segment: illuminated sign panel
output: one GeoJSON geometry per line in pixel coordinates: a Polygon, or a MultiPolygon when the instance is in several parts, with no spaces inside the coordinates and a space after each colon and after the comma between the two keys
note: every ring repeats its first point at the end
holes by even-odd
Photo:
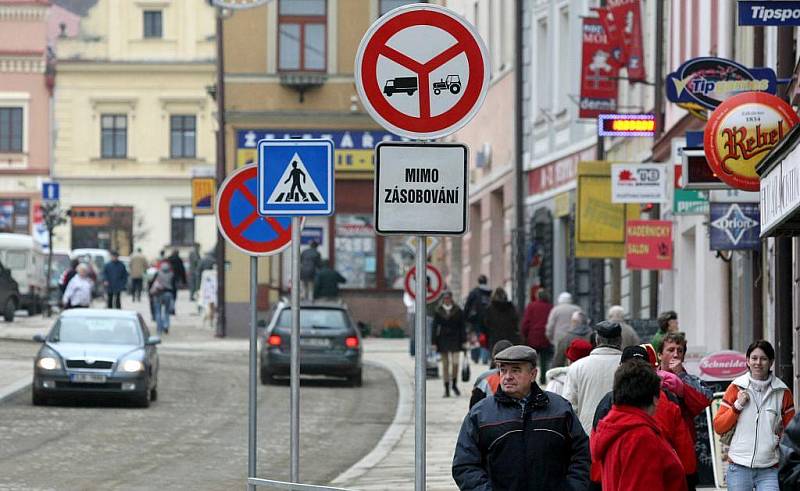
{"type": "Polygon", "coordinates": [[[601,114],[598,118],[598,136],[653,136],[655,129],[655,117],[651,114],[601,114]]]}

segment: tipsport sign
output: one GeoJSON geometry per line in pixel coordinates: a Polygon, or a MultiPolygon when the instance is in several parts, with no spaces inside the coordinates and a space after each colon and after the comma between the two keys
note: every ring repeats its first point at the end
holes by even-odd
{"type": "Polygon", "coordinates": [[[800,25],[800,2],[783,0],[779,1],[745,1],[743,0],[738,2],[738,24],[744,26],[796,26],[800,25]]]}
{"type": "Polygon", "coordinates": [[[771,68],[749,68],[730,60],[713,57],[701,57],[692,59],[684,63],[675,72],[668,74],[666,82],[666,94],[668,100],[687,110],[693,115],[703,120],[707,119],[707,111],[713,111],[724,101],[738,94],[746,92],[763,92],[775,95],[777,88],[777,76],[771,68]]]}

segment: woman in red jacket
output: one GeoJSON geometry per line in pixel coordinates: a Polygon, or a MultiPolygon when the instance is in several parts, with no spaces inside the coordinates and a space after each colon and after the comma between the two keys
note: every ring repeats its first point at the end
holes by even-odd
{"type": "Polygon", "coordinates": [[[541,384],[545,384],[545,375],[548,369],[554,354],[554,348],[549,341],[545,334],[545,330],[549,314],[553,307],[549,293],[543,289],[539,289],[534,295],[532,300],[527,306],[525,310],[521,326],[521,337],[523,342],[537,351],[541,366],[539,371],[541,384]]]}
{"type": "Polygon", "coordinates": [[[631,360],[620,365],[615,372],[613,390],[614,405],[608,415],[599,422],[590,442],[592,458],[602,465],[602,486],[604,490],[625,491],[686,491],[687,487],[683,465],[664,437],[653,415],[660,396],[661,381],[652,366],[645,361],[631,360]]]}

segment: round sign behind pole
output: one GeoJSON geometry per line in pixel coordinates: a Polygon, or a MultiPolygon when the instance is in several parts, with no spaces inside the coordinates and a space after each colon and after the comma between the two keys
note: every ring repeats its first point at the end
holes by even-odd
{"type": "Polygon", "coordinates": [[[395,9],[378,19],[368,30],[362,39],[357,52],[354,70],[357,90],[363,105],[372,118],[384,127],[399,135],[417,139],[436,139],[455,132],[473,118],[482,104],[488,90],[490,71],[488,52],[479,34],[471,24],[450,10],[437,5],[416,4],[395,9]]]}
{"type": "Polygon", "coordinates": [[[284,250],[291,242],[291,217],[259,216],[257,202],[257,165],[250,165],[239,169],[228,176],[221,186],[217,195],[216,208],[216,220],[220,232],[229,243],[247,255],[256,256],[266,256],[276,254],[284,250]]]}
{"type": "Polygon", "coordinates": [[[746,92],[732,97],[724,101],[714,110],[709,119],[704,134],[704,151],[709,166],[721,180],[732,187],[746,191],[760,191],[759,177],[755,169],[761,161],[800,119],[788,104],[778,97],[763,92],[746,92]]]}
{"type": "MultiPolygon", "coordinates": [[[[427,274],[426,280],[428,284],[427,286],[426,303],[430,303],[437,299],[443,292],[444,284],[441,272],[431,264],[426,264],[427,274]]],[[[415,287],[416,275],[416,266],[410,269],[406,274],[404,284],[405,290],[414,300],[416,297],[415,287]]]]}

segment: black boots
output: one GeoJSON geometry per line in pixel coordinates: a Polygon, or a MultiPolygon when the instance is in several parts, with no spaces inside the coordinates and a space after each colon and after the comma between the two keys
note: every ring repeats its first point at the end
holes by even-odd
{"type": "Polygon", "coordinates": [[[448,382],[446,382],[444,383],[445,391],[443,397],[447,398],[450,397],[450,387],[448,382]]]}
{"type": "Polygon", "coordinates": [[[457,378],[453,378],[452,381],[452,389],[455,396],[460,396],[460,392],[456,385],[457,378]]]}

